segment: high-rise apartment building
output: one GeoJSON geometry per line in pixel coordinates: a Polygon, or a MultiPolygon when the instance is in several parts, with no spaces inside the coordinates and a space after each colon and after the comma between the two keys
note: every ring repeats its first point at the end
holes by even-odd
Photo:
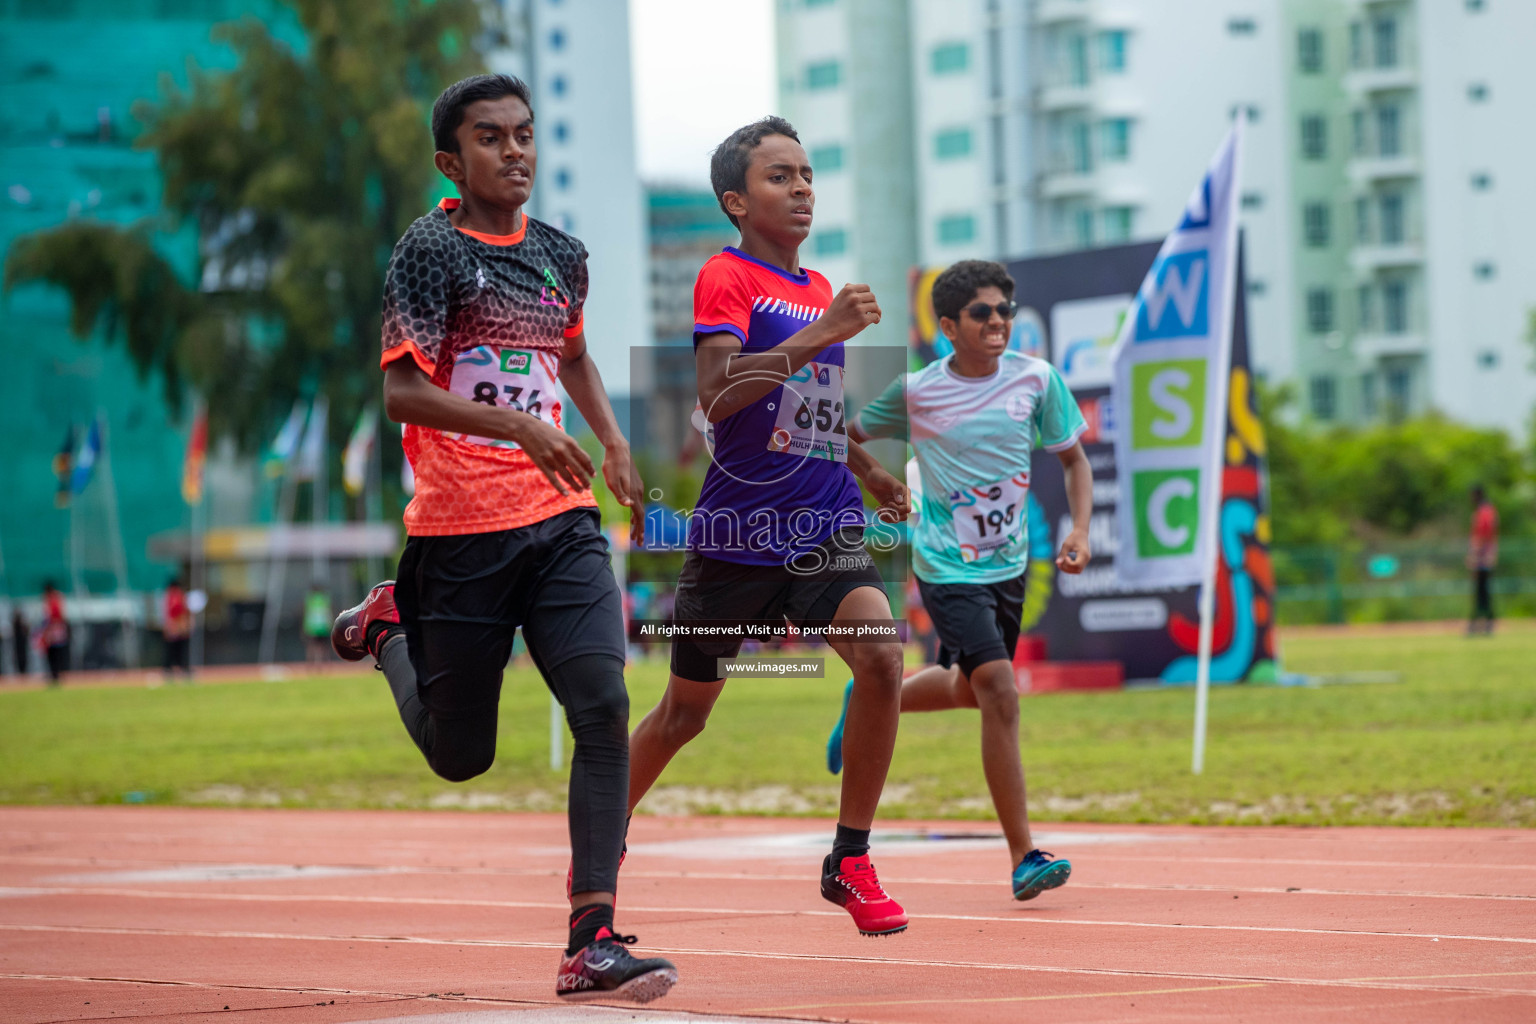
{"type": "Polygon", "coordinates": [[[1295,339],[1309,410],[1318,419],[1355,419],[1439,409],[1456,419],[1522,431],[1536,401],[1536,381],[1523,340],[1536,299],[1536,259],[1527,240],[1536,232],[1536,194],[1522,182],[1536,149],[1520,125],[1524,102],[1536,87],[1536,71],[1525,50],[1536,34],[1536,5],[1505,0],[1288,0],[1285,62],[1299,145],[1292,158],[1293,177],[1309,182],[1298,212],[1304,233],[1294,256],[1304,319],[1295,339]]]}
{"type": "Polygon", "coordinates": [[[1248,324],[1255,368],[1272,381],[1296,380],[1316,418],[1355,420],[1439,408],[1456,418],[1521,430],[1536,398],[1521,341],[1536,289],[1527,236],[1536,230],[1536,191],[1516,187],[1532,143],[1517,127],[1516,102],[1533,92],[1536,64],[1523,58],[1519,41],[1536,38],[1536,4],[1498,0],[918,0],[876,5],[854,0],[784,0],[778,6],[781,109],[810,130],[806,143],[818,172],[818,219],[809,254],[847,279],[875,277],[875,264],[942,265],[964,257],[1008,258],[1158,237],[1170,229],[1236,111],[1248,117],[1241,199],[1248,285],[1248,324]],[[905,147],[887,134],[870,146],[854,131],[866,115],[885,125],[905,100],[905,147]],[[887,41],[906,35],[905,81],[868,53],[874,31],[887,41]],[[859,244],[858,226],[867,215],[908,227],[909,244],[892,231],[878,250],[859,244]],[[870,202],[872,193],[912,196],[908,206],[870,202]]]}
{"type": "Polygon", "coordinates": [[[637,171],[631,83],[628,6],[624,0],[496,0],[508,42],[486,55],[490,69],[515,74],[530,83],[538,122],[538,176],[530,204],[530,214],[580,238],[589,252],[590,290],[585,309],[587,341],[609,392],[619,396],[647,385],[630,380],[631,349],[651,345],[650,322],[643,312],[647,305],[645,199],[637,171]]]}

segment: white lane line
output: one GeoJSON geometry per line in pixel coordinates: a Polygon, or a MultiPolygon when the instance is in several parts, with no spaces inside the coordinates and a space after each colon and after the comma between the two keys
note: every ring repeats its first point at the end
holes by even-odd
{"type": "MultiPolygon", "coordinates": [[[[1128,928],[1333,936],[1337,937],[1444,940],[1536,945],[1536,937],[1522,937],[1426,932],[1181,923],[1037,917],[924,913],[916,915],[918,919],[983,923],[1013,923],[1041,926],[1128,928]]],[[[82,890],[35,891],[34,895],[108,895],[134,898],[277,903],[342,903],[346,904],[448,906],[569,911],[565,902],[475,900],[425,897],[400,898],[376,896],[175,893],[88,889],[82,890]]],[[[624,912],[666,915],[688,914],[737,919],[745,917],[789,917],[798,916],[843,918],[845,912],[815,909],[747,909],[736,907],[639,906],[625,903],[624,912]]],[[[50,927],[0,923],[0,930],[50,927]]]]}
{"type": "MultiPolygon", "coordinates": [[[[757,950],[699,949],[682,947],[654,946],[648,952],[670,955],[781,961],[854,964],[866,969],[874,966],[917,967],[980,970],[1010,973],[1037,973],[1090,976],[1163,978],[1207,982],[1247,983],[1417,991],[1486,993],[1536,997],[1536,989],[1508,989],[1460,985],[1421,985],[1410,979],[1319,979],[1094,968],[1073,968],[1052,966],[906,958],[765,952],[757,950]]],[[[476,939],[443,939],[413,936],[333,935],[83,926],[13,925],[0,924],[0,930],[178,938],[196,938],[306,942],[332,942],[529,949],[548,951],[561,948],[558,942],[476,939]]]]}

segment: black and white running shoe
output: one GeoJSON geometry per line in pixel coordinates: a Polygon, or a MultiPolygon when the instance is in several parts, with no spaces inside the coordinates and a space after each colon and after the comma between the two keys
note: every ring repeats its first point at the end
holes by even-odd
{"type": "Polygon", "coordinates": [[[557,995],[566,999],[625,999],[640,1003],[646,1003],[665,995],[678,980],[677,970],[671,962],[662,958],[635,959],[625,947],[637,941],[634,936],[616,935],[604,926],[593,941],[573,954],[563,956],[558,970],[556,986],[557,995]]]}

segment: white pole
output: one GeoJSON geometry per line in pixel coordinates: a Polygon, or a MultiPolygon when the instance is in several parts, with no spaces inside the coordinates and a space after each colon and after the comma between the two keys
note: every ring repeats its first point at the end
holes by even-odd
{"type": "Polygon", "coordinates": [[[551,693],[550,700],[550,767],[552,771],[559,771],[564,767],[563,738],[565,725],[563,711],[557,699],[551,693]]]}
{"type": "Polygon", "coordinates": [[[1197,654],[1196,702],[1191,773],[1198,775],[1203,773],[1206,740],[1215,608],[1215,583],[1221,542],[1220,517],[1228,417],[1227,400],[1231,363],[1232,331],[1235,318],[1238,251],[1238,204],[1230,200],[1240,194],[1243,138],[1247,112],[1239,107],[1234,124],[1235,133],[1232,178],[1227,199],[1227,257],[1224,269],[1223,293],[1226,297],[1216,354],[1216,369],[1211,406],[1213,423],[1208,427],[1213,436],[1204,473],[1205,505],[1200,518],[1206,560],[1198,602],[1200,624],[1197,654]]]}
{"type": "MultiPolygon", "coordinates": [[[[118,499],[113,472],[107,418],[104,411],[98,410],[101,435],[101,449],[98,456],[102,464],[100,468],[107,499],[108,529],[117,595],[121,601],[129,594],[125,549],[121,530],[118,499]]],[[[126,667],[139,668],[139,648],[137,627],[125,607],[121,620],[126,667]]]]}
{"type": "MultiPolygon", "coordinates": [[[[192,593],[203,593],[206,601],[205,514],[206,493],[200,493],[198,502],[191,507],[191,539],[189,588],[192,593]]],[[[204,613],[206,609],[206,603],[200,610],[193,612],[193,625],[190,643],[190,665],[194,670],[202,667],[204,658],[204,613]]],[[[206,492],[206,471],[202,488],[206,492]]]]}
{"type": "Polygon", "coordinates": [[[266,599],[264,606],[259,662],[263,664],[273,664],[276,654],[276,635],[290,542],[290,527],[297,488],[291,461],[285,468],[279,498],[278,516],[269,535],[269,560],[266,599]]]}

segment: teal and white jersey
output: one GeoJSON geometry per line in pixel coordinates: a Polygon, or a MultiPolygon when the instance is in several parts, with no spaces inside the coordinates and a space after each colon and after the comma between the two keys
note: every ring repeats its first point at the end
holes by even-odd
{"type": "Polygon", "coordinates": [[[923,484],[915,532],[914,570],[927,583],[988,583],[1013,578],[1026,568],[1028,551],[1027,500],[1033,450],[1037,442],[1053,453],[1072,447],[1086,429],[1078,406],[1056,370],[1047,361],[1009,351],[1001,356],[998,371],[986,378],[965,378],[951,371],[951,355],[897,379],[856,417],[857,428],[868,437],[898,437],[908,430],[923,484]]]}

